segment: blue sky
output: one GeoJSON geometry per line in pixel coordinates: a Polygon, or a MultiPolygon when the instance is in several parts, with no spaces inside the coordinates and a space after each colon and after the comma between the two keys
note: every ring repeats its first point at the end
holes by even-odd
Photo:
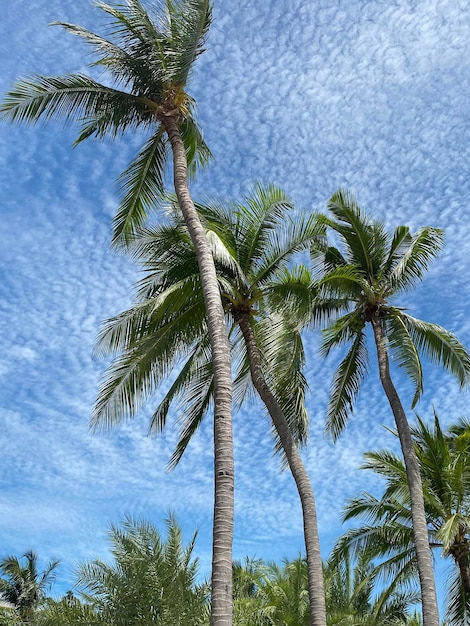
{"type": "MultiPolygon", "coordinates": [[[[215,159],[192,186],[195,198],[204,193],[238,200],[256,180],[279,184],[300,208],[320,210],[337,187],[350,187],[363,207],[392,228],[399,224],[443,227],[447,233],[446,247],[424,282],[405,302],[411,314],[446,326],[470,346],[469,300],[470,96],[470,6],[463,0],[308,1],[304,0],[214,0],[214,18],[205,53],[198,61],[188,91],[199,101],[198,118],[215,159]]],[[[44,561],[54,557],[62,560],[54,592],[59,595],[72,586],[74,567],[88,558],[107,556],[106,527],[128,514],[148,518],[160,527],[167,512],[173,510],[188,536],[198,527],[197,551],[203,576],[210,572],[212,493],[212,447],[210,419],[201,429],[175,472],[165,472],[176,438],[176,426],[157,438],[146,437],[152,402],[132,421],[101,435],[91,435],[87,425],[105,364],[91,357],[99,323],[130,305],[137,272],[130,263],[110,250],[111,221],[118,202],[115,180],[144,140],[141,136],[71,148],[77,130],[52,123],[34,127],[0,126],[0,205],[1,211],[0,352],[0,556],[35,549],[44,561]]],[[[365,450],[396,445],[383,426],[393,422],[379,387],[373,361],[348,428],[335,446],[322,434],[328,390],[336,358],[323,363],[317,356],[318,335],[306,335],[311,439],[304,456],[315,490],[324,556],[342,531],[339,519],[344,503],[363,489],[378,489],[371,476],[357,470],[365,450]]],[[[235,559],[248,555],[278,560],[303,551],[300,507],[292,479],[273,457],[268,421],[258,404],[235,415],[236,495],[235,559]]],[[[75,38],[48,22],[64,20],[102,32],[102,14],[87,1],[41,0],[11,0],[2,7],[0,92],[5,93],[15,78],[36,73],[55,75],[87,71],[88,50],[75,38]]],[[[434,405],[445,426],[466,413],[469,395],[438,369],[426,368],[425,393],[417,411],[430,419],[434,405]]],[[[408,407],[412,389],[399,375],[396,382],[408,407]]]]}

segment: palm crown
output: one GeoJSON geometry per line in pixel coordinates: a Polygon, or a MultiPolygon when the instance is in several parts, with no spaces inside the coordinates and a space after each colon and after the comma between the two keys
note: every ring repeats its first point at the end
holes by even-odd
{"type": "MultiPolygon", "coordinates": [[[[173,401],[185,407],[179,442],[171,463],[177,463],[211,403],[213,391],[213,372],[205,314],[195,252],[176,206],[167,223],[141,230],[135,237],[130,249],[147,273],[139,285],[136,305],[104,324],[97,343],[97,353],[117,352],[117,357],[108,369],[97,402],[94,417],[94,426],[103,426],[133,415],[175,365],[179,367],[179,373],[153,415],[151,425],[156,432],[163,428],[173,401]]],[[[263,360],[266,376],[284,410],[297,440],[304,441],[307,431],[304,397],[307,384],[302,374],[304,355],[298,324],[288,320],[286,315],[273,312],[273,302],[284,301],[286,310],[299,285],[304,296],[308,292],[305,286],[311,279],[309,272],[302,265],[288,272],[284,266],[296,252],[305,248],[324,231],[314,217],[295,219],[288,214],[294,207],[279,188],[257,186],[245,202],[228,206],[218,203],[197,206],[214,256],[223,303],[231,328],[230,334],[234,359],[234,397],[239,404],[251,389],[250,374],[245,345],[238,326],[241,317],[246,315],[253,327],[263,360]]]]}
{"type": "Polygon", "coordinates": [[[327,427],[336,439],[346,424],[362,379],[366,372],[368,360],[365,331],[366,325],[376,319],[382,320],[387,340],[387,348],[391,353],[396,364],[403,368],[414,384],[415,390],[412,407],[416,404],[423,391],[423,376],[420,353],[441,365],[457,378],[461,385],[468,383],[470,372],[470,357],[455,335],[438,325],[413,318],[402,308],[391,304],[394,297],[409,290],[421,280],[431,261],[437,256],[443,245],[443,234],[440,229],[424,227],[413,236],[407,226],[398,226],[390,237],[381,222],[373,220],[362,211],[350,193],[339,190],[327,204],[333,218],[325,217],[326,224],[337,233],[343,246],[341,251],[331,245],[322,254],[324,274],[321,284],[318,310],[322,311],[322,303],[344,307],[346,313],[334,320],[325,331],[321,352],[327,354],[336,346],[350,344],[349,350],[339,366],[334,378],[328,412],[327,427]]]}
{"type": "Polygon", "coordinates": [[[125,240],[134,227],[141,224],[147,210],[151,208],[163,190],[168,141],[164,126],[165,116],[176,116],[184,143],[188,162],[193,165],[205,162],[211,156],[193,116],[195,102],[184,90],[193,62],[202,51],[211,19],[211,9],[208,0],[166,0],[166,11],[161,14],[146,11],[139,0],[127,0],[122,4],[112,5],[97,1],[97,6],[111,17],[109,39],[102,37],[82,27],[67,23],[54,22],[85,40],[93,49],[97,59],[92,65],[105,68],[112,86],[98,82],[92,78],[81,74],[74,74],[62,77],[37,76],[17,82],[2,102],[0,110],[4,118],[13,121],[35,122],[41,119],[59,118],[68,122],[76,119],[82,126],[76,144],[90,137],[102,138],[141,128],[151,134],[140,151],[120,177],[123,196],[115,221],[114,241],[125,240]]]}

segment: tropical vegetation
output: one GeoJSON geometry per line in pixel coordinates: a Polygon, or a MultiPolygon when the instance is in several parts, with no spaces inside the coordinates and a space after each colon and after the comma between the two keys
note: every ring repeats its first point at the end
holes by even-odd
{"type": "MultiPolygon", "coordinates": [[[[293,216],[294,207],[283,191],[274,186],[257,185],[242,203],[197,205],[214,258],[234,356],[234,396],[241,404],[252,382],[271,418],[277,445],[293,475],[302,505],[309,580],[312,625],[322,626],[326,622],[320,548],[314,494],[297,445],[305,441],[308,427],[304,401],[306,382],[302,372],[304,357],[298,322],[294,322],[289,304],[309,273],[304,266],[286,267],[294,256],[323,236],[323,228],[315,216],[293,216]]],[[[100,333],[97,351],[117,355],[106,372],[93,419],[118,422],[152,393],[164,375],[179,365],[179,373],[153,414],[152,427],[159,432],[165,425],[170,408],[174,404],[184,408],[180,438],[172,459],[173,466],[178,462],[212,401],[214,388],[214,368],[208,348],[209,341],[196,257],[192,242],[176,205],[168,220],[152,228],[140,229],[129,248],[145,275],[140,282],[136,305],[107,322],[100,333]]]]}
{"type": "Polygon", "coordinates": [[[344,309],[343,314],[336,316],[323,333],[322,353],[326,355],[337,346],[350,345],[335,374],[328,408],[327,429],[336,439],[345,427],[367,367],[366,326],[372,328],[377,355],[380,379],[394,417],[404,459],[410,494],[413,532],[422,597],[424,626],[439,626],[438,608],[431,553],[429,548],[421,478],[418,461],[404,407],[391,377],[389,360],[391,355],[398,366],[402,368],[414,384],[415,392],[412,407],[416,404],[423,391],[423,378],[420,352],[455,376],[462,386],[468,383],[470,375],[470,356],[455,335],[440,326],[414,318],[392,301],[401,293],[407,292],[420,281],[432,260],[437,256],[443,245],[443,233],[438,229],[427,227],[412,235],[408,227],[399,225],[390,236],[381,221],[374,220],[361,209],[351,193],[342,189],[333,195],[327,205],[331,215],[325,217],[325,222],[336,235],[343,247],[327,246],[322,252],[323,272],[319,295],[320,312],[332,303],[344,309]]]}
{"type": "MultiPolygon", "coordinates": [[[[411,428],[422,479],[429,545],[443,557],[452,561],[454,566],[450,574],[446,596],[446,618],[449,624],[457,626],[468,624],[470,617],[470,422],[463,418],[444,433],[436,412],[433,425],[428,424],[418,417],[416,425],[411,428]]],[[[395,582],[412,579],[416,572],[416,553],[413,538],[410,496],[403,462],[391,449],[366,453],[363,468],[370,470],[385,480],[385,488],[380,498],[366,492],[349,502],[344,511],[343,520],[361,521],[365,524],[350,530],[338,541],[336,551],[339,555],[343,550],[366,549],[381,562],[377,569],[391,587],[395,582]]]]}
{"type": "Polygon", "coordinates": [[[90,75],[38,76],[17,81],[0,104],[1,119],[16,123],[59,120],[80,125],[76,145],[88,139],[114,139],[124,134],[143,139],[142,147],[119,178],[120,201],[113,224],[112,243],[117,250],[131,256],[144,271],[133,306],[104,323],[95,350],[113,358],[104,376],[91,421],[94,430],[107,428],[136,415],[145,401],[154,399],[163,379],[172,379],[151,416],[150,431],[160,432],[179,411],[182,426],[169,466],[176,466],[207,413],[213,411],[214,455],[214,495],[211,584],[198,580],[198,561],[193,555],[195,534],[186,547],[174,516],[167,517],[165,539],[151,523],[129,517],[110,529],[111,561],[94,560],[80,566],[75,587],[60,600],[46,597],[59,563],[52,560],[41,573],[35,551],[0,560],[0,625],[27,624],[58,626],[69,624],[120,626],[129,624],[239,626],[341,626],[419,624],[415,607],[421,599],[423,626],[440,626],[431,549],[439,549],[455,568],[447,590],[446,618],[451,626],[462,626],[470,621],[469,421],[463,419],[444,433],[436,414],[433,429],[418,418],[416,427],[410,428],[403,402],[392,379],[391,361],[401,368],[414,386],[413,410],[424,391],[422,355],[441,366],[463,386],[470,380],[470,355],[454,334],[435,324],[416,319],[394,301],[417,285],[444,245],[443,231],[428,226],[413,234],[406,225],[388,233],[383,222],[370,218],[347,190],[338,190],[327,203],[328,215],[302,214],[278,186],[257,184],[241,202],[195,204],[188,186],[192,175],[212,157],[195,117],[196,102],[186,90],[195,61],[203,53],[213,14],[210,0],[165,0],[147,10],[141,0],[95,3],[109,24],[105,37],[72,23],[54,23],[87,43],[94,55],[90,75]],[[325,357],[336,348],[345,349],[332,383],[326,425],[334,440],[345,428],[368,367],[367,332],[372,332],[380,380],[395,420],[403,460],[390,451],[367,452],[365,466],[386,481],[385,493],[379,498],[365,492],[348,505],[343,520],[368,522],[345,533],[327,562],[322,562],[314,493],[300,452],[309,432],[303,330],[324,323],[321,351],[325,357]],[[247,558],[244,563],[233,563],[234,473],[231,407],[260,396],[283,467],[289,467],[301,500],[306,555],[280,565],[247,558]],[[174,194],[168,201],[167,176],[171,169],[174,194]],[[95,79],[97,67],[105,74],[101,82],[95,79]],[[421,594],[414,592],[417,575],[421,594]]]}
{"type": "Polygon", "coordinates": [[[102,139],[140,130],[148,134],[143,147],[121,176],[122,199],[114,221],[114,244],[125,246],[136,227],[141,224],[164,190],[166,160],[170,151],[172,156],[174,189],[196,253],[208,325],[214,376],[214,423],[215,467],[214,538],[212,590],[213,624],[229,624],[231,611],[231,564],[233,529],[233,503],[234,477],[231,412],[232,408],[230,350],[213,259],[188,187],[188,169],[204,163],[211,157],[194,117],[195,102],[185,90],[193,63],[202,52],[211,20],[210,0],[166,0],[161,12],[147,12],[139,0],[128,0],[123,4],[96,3],[110,20],[110,37],[106,38],[74,24],[60,23],[67,31],[83,39],[92,49],[97,58],[94,64],[106,70],[111,86],[79,73],[61,77],[37,76],[17,82],[4,98],[0,108],[3,118],[12,122],[35,122],[52,118],[78,122],[81,127],[76,144],[92,137],[102,139]]]}
{"type": "Polygon", "coordinates": [[[8,605],[13,607],[13,614],[9,615],[10,611],[6,612],[13,621],[26,622],[31,621],[35,611],[41,603],[55,579],[56,570],[59,564],[59,560],[51,560],[43,571],[39,572],[38,555],[32,550],[26,552],[19,558],[15,556],[4,557],[0,562],[0,598],[8,605]]]}

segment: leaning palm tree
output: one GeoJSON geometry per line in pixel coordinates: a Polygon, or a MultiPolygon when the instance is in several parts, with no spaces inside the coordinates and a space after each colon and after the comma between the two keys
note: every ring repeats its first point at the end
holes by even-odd
{"type": "Polygon", "coordinates": [[[406,226],[399,226],[390,238],[381,222],[372,220],[360,208],[351,194],[341,190],[334,194],[327,205],[333,217],[325,218],[326,224],[334,231],[344,247],[343,252],[334,247],[327,248],[323,255],[325,273],[322,283],[320,301],[334,300],[338,306],[344,305],[347,312],[336,318],[325,331],[322,349],[325,356],[336,346],[350,344],[350,348],[340,364],[334,377],[328,409],[327,426],[334,439],[341,433],[351,412],[354,401],[367,367],[367,355],[365,330],[368,325],[372,327],[378,361],[380,379],[394,416],[404,458],[412,505],[413,527],[422,597],[424,626],[439,626],[438,611],[431,555],[429,547],[420,473],[406,414],[390,373],[389,353],[411,379],[415,387],[414,406],[423,391],[423,380],[420,352],[442,366],[457,378],[462,386],[468,383],[470,375],[470,355],[454,335],[440,326],[416,319],[390,301],[398,295],[411,289],[422,277],[429,264],[437,255],[443,244],[443,232],[434,228],[423,228],[414,236],[406,226]]]}
{"type": "MultiPolygon", "coordinates": [[[[463,419],[444,433],[435,412],[433,426],[427,425],[418,417],[416,426],[411,429],[422,478],[429,542],[432,549],[440,549],[442,557],[452,559],[455,565],[452,572],[446,597],[446,618],[448,623],[454,626],[463,626],[469,622],[470,614],[470,423],[463,419]]],[[[416,570],[415,551],[413,540],[410,496],[403,461],[390,450],[365,453],[365,462],[362,468],[371,470],[386,480],[384,494],[379,499],[368,493],[363,493],[348,504],[343,515],[343,520],[364,520],[366,524],[350,530],[338,542],[335,552],[339,555],[342,550],[367,548],[381,559],[380,572],[392,581],[405,580],[414,576],[416,570]]]]}
{"type": "MultiPolygon", "coordinates": [[[[258,185],[244,202],[227,206],[216,203],[197,206],[213,251],[227,320],[231,327],[231,338],[236,370],[234,384],[235,397],[240,403],[252,384],[265,404],[271,418],[278,448],[292,472],[301,499],[308,567],[312,625],[324,626],[326,620],[323,589],[322,570],[314,494],[297,445],[305,440],[307,430],[304,397],[306,386],[302,371],[304,357],[299,332],[299,319],[292,314],[294,305],[306,313],[312,305],[309,271],[301,266],[288,270],[286,265],[296,253],[306,248],[324,232],[315,217],[290,216],[293,207],[283,192],[274,186],[262,187],[258,185]],[[300,307],[297,296],[298,291],[307,298],[300,307]]],[[[96,407],[95,418],[97,423],[118,419],[134,413],[140,402],[154,390],[156,382],[167,372],[169,363],[176,364],[184,353],[185,360],[179,374],[155,412],[151,423],[157,432],[165,426],[170,406],[178,400],[184,405],[183,425],[179,442],[171,461],[173,465],[177,463],[211,402],[214,386],[214,369],[207,350],[208,340],[195,253],[179,211],[175,208],[169,224],[142,230],[131,249],[147,274],[141,283],[136,306],[105,324],[98,343],[98,350],[117,353],[118,357],[108,370],[96,407]],[[116,405],[126,409],[116,413],[116,405]]]]}
{"type": "Polygon", "coordinates": [[[215,485],[212,596],[213,624],[230,624],[232,539],[233,533],[233,458],[231,408],[231,372],[230,353],[220,296],[212,255],[188,189],[188,166],[206,162],[210,154],[194,118],[195,101],[184,91],[193,63],[202,52],[211,19],[210,0],[165,0],[165,11],[147,12],[139,0],[126,0],[121,4],[96,3],[110,18],[110,38],[105,38],[76,25],[60,23],[69,32],[80,37],[91,46],[97,57],[95,64],[107,70],[112,87],[81,74],[62,77],[38,76],[18,82],[6,96],[0,108],[3,118],[13,122],[35,122],[41,119],[58,118],[67,121],[77,120],[82,124],[77,144],[91,137],[103,138],[141,129],[149,134],[144,146],[120,178],[123,197],[115,219],[113,240],[116,245],[126,245],[134,229],[142,224],[148,209],[153,207],[163,190],[165,165],[168,154],[172,153],[174,189],[196,252],[207,316],[214,369],[214,403],[215,485]]]}
{"type": "Polygon", "coordinates": [[[55,570],[60,562],[56,560],[51,560],[43,572],[38,572],[38,555],[32,551],[28,551],[19,559],[14,556],[8,556],[0,561],[0,573],[3,577],[0,581],[0,598],[11,604],[15,607],[15,612],[22,622],[30,622],[36,609],[55,579],[55,570]],[[20,560],[24,558],[25,564],[20,560]]]}

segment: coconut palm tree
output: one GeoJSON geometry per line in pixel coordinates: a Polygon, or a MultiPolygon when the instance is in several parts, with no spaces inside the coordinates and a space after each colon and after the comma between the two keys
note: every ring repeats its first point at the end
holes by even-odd
{"type": "MultiPolygon", "coordinates": [[[[416,425],[411,429],[422,478],[429,544],[434,549],[440,549],[442,557],[452,559],[455,565],[446,596],[446,619],[450,625],[463,626],[469,622],[470,614],[470,423],[463,419],[443,433],[438,417],[435,412],[433,426],[428,425],[418,416],[416,425]]],[[[363,468],[372,470],[386,480],[384,494],[378,499],[366,492],[350,502],[345,509],[343,520],[365,520],[367,524],[348,531],[339,541],[336,550],[366,548],[382,559],[380,570],[393,580],[408,579],[416,573],[415,549],[413,540],[410,496],[403,461],[390,450],[366,453],[363,468]]]]}
{"type": "Polygon", "coordinates": [[[0,561],[0,573],[5,578],[0,578],[0,598],[13,605],[17,615],[22,622],[30,622],[35,611],[55,579],[55,571],[59,563],[59,560],[51,560],[44,571],[38,572],[38,555],[33,551],[28,551],[19,559],[14,556],[8,556],[0,561]]]}
{"type": "Polygon", "coordinates": [[[380,379],[394,416],[404,458],[412,505],[413,527],[422,597],[424,626],[438,626],[439,622],[432,563],[428,540],[420,472],[405,411],[390,374],[389,353],[393,355],[397,364],[405,370],[415,386],[414,406],[422,393],[423,381],[420,352],[442,366],[457,378],[461,385],[467,384],[470,374],[470,358],[466,350],[454,335],[440,326],[416,319],[391,302],[400,292],[406,292],[420,281],[429,264],[437,255],[443,244],[443,232],[434,228],[423,228],[414,236],[406,226],[399,226],[390,238],[381,222],[373,220],[362,211],[350,193],[341,189],[327,202],[332,217],[324,218],[344,247],[342,252],[334,247],[327,248],[323,256],[325,273],[322,283],[320,301],[332,299],[344,304],[346,312],[334,320],[325,331],[322,349],[325,356],[336,346],[349,344],[350,348],[340,364],[334,377],[328,410],[327,427],[334,439],[341,433],[351,412],[355,398],[367,368],[366,326],[372,327],[378,361],[380,379]]]}
{"type": "MultiPolygon", "coordinates": [[[[242,401],[252,383],[269,412],[277,442],[296,482],[302,506],[308,566],[312,624],[325,626],[325,612],[321,562],[314,494],[297,445],[305,440],[307,430],[304,397],[306,386],[301,370],[304,358],[299,332],[299,318],[292,315],[291,303],[299,291],[308,299],[302,304],[305,314],[312,305],[309,271],[301,265],[289,271],[285,266],[296,253],[306,248],[324,232],[315,217],[290,216],[294,208],[283,192],[274,186],[262,187],[258,185],[243,203],[226,206],[216,203],[196,206],[205,226],[215,260],[224,307],[231,330],[232,346],[236,368],[234,387],[236,400],[242,401]],[[276,311],[281,301],[284,310],[276,311]]],[[[119,419],[125,416],[124,410],[116,412],[116,406],[125,407],[131,413],[153,390],[170,363],[177,365],[184,353],[186,359],[177,377],[155,412],[151,426],[158,431],[164,427],[171,404],[179,400],[184,407],[183,424],[180,439],[172,459],[172,465],[177,463],[207,410],[213,394],[213,367],[207,349],[207,328],[204,318],[194,249],[179,213],[175,208],[170,224],[142,230],[135,240],[132,250],[147,275],[141,282],[136,306],[107,322],[101,333],[97,347],[104,353],[117,352],[118,356],[107,372],[96,407],[95,418],[97,422],[119,419]]]]}
{"type": "Polygon", "coordinates": [[[95,63],[107,71],[111,87],[82,74],[59,77],[40,76],[19,81],[6,96],[0,107],[3,118],[13,122],[35,122],[52,118],[79,122],[81,126],[77,144],[91,137],[103,138],[141,129],[150,135],[120,179],[123,197],[115,219],[113,240],[116,245],[126,245],[134,229],[142,223],[149,208],[153,207],[163,190],[166,158],[172,152],[174,187],[197,257],[207,315],[214,370],[214,404],[215,486],[212,591],[213,624],[230,624],[231,574],[233,523],[233,493],[234,483],[231,408],[231,373],[230,352],[218,285],[211,252],[188,189],[188,166],[206,162],[210,155],[193,115],[195,103],[185,89],[193,62],[202,53],[211,18],[210,0],[165,0],[163,11],[148,13],[139,0],[126,0],[121,4],[96,3],[110,18],[110,35],[109,40],[74,24],[60,23],[67,31],[84,39],[96,55],[95,63]]]}

